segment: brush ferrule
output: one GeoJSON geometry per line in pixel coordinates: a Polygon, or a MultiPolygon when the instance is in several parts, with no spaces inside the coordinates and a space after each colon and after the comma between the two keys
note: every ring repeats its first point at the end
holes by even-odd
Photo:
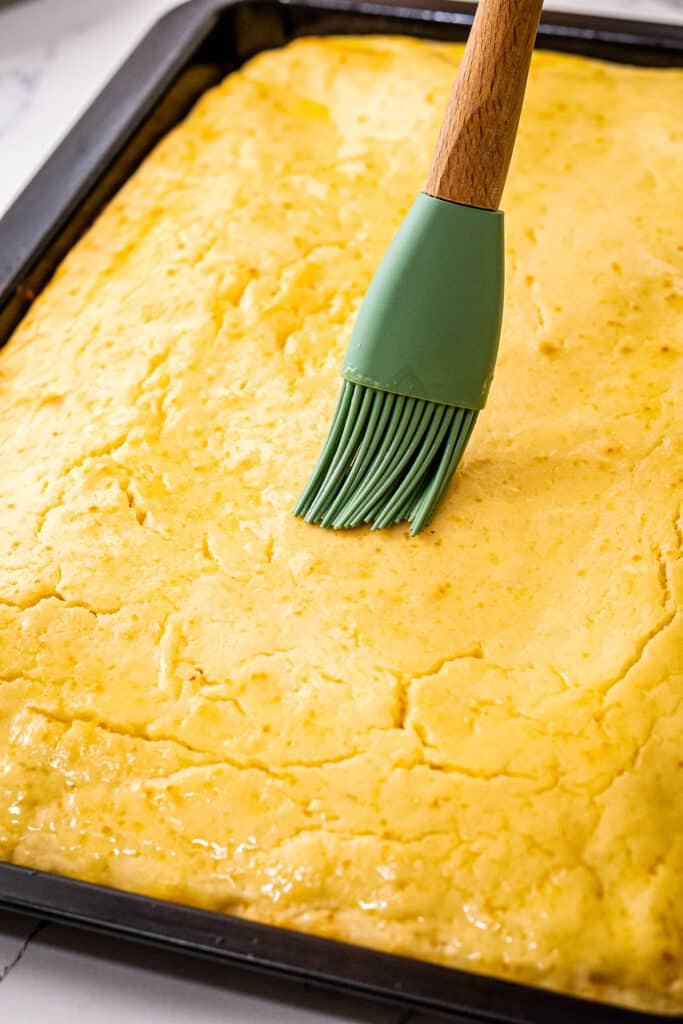
{"type": "Polygon", "coordinates": [[[487,397],[497,353],[502,318],[504,262],[502,212],[477,209],[420,193],[401,225],[374,276],[356,320],[343,368],[343,378],[353,383],[427,401],[476,410],[483,408],[487,397]]]}

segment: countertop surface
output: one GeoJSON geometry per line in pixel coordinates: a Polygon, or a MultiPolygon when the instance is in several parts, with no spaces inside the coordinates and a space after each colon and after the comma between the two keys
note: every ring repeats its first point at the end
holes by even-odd
{"type": "MultiPolygon", "coordinates": [[[[244,1024],[352,1024],[436,1024],[436,1018],[310,990],[302,984],[285,983],[52,925],[0,912],[0,1019],[26,1024],[50,1019],[56,1023],[85,1020],[92,1024],[156,1024],[244,1024]]],[[[175,5],[171,0],[31,0],[0,7],[0,216],[141,37],[160,15],[175,5]]],[[[683,23],[683,0],[563,0],[546,7],[656,21],[683,23]]]]}

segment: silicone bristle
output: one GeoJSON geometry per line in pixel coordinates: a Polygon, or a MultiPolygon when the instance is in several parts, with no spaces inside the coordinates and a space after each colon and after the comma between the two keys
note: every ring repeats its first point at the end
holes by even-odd
{"type": "Polygon", "coordinates": [[[327,439],[317,465],[294,511],[308,522],[339,529],[371,523],[374,530],[402,521],[409,521],[413,536],[429,524],[460,461],[477,417],[476,411],[400,396],[345,381],[327,439]]]}

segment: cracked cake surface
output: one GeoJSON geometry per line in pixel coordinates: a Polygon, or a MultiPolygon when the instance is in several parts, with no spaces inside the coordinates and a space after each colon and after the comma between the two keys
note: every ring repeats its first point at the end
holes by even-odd
{"type": "Polygon", "coordinates": [[[293,518],[290,512],[320,449],[339,390],[339,367],[359,302],[387,244],[422,183],[461,47],[398,38],[306,39],[261,55],[202,98],[190,116],[159,145],[66,259],[0,357],[0,859],[557,989],[667,1012],[683,1012],[683,631],[680,616],[683,449],[680,402],[683,299],[683,136],[680,123],[683,72],[624,67],[546,53],[536,54],[506,196],[507,267],[505,323],[495,383],[462,467],[430,530],[413,539],[405,529],[332,533],[293,518]]]}

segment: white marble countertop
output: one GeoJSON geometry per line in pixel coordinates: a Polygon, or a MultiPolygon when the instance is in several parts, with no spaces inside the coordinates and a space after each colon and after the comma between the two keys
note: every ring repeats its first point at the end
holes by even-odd
{"type": "MultiPolygon", "coordinates": [[[[436,1019],[309,990],[301,984],[285,983],[107,939],[0,913],[0,1019],[29,1024],[50,1018],[56,1022],[88,1020],[89,1024],[153,1024],[157,1021],[167,1024],[325,1024],[360,1022],[378,1024],[425,1024],[436,1019]]],[[[163,12],[174,6],[175,0],[31,0],[0,8],[0,216],[143,34],[163,12]]],[[[547,7],[658,21],[683,23],[683,0],[558,0],[547,7]]]]}

